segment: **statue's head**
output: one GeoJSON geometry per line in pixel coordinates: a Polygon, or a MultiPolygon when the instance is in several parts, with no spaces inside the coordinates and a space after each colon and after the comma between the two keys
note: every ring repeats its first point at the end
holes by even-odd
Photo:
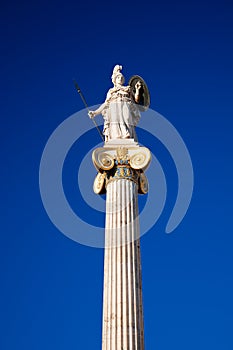
{"type": "Polygon", "coordinates": [[[121,85],[124,84],[125,79],[124,78],[123,74],[121,73],[122,67],[121,65],[116,65],[113,70],[112,77],[111,76],[112,80],[112,81],[114,85],[119,85],[117,84],[121,85]]]}

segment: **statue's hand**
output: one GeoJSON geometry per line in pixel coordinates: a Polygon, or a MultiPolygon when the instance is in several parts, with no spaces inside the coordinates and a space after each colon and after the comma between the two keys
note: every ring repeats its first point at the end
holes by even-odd
{"type": "Polygon", "coordinates": [[[94,111],[90,111],[89,110],[88,115],[91,119],[95,117],[95,112],[94,111]]]}
{"type": "Polygon", "coordinates": [[[141,81],[139,81],[135,84],[135,88],[137,91],[141,89],[142,85],[141,81]]]}

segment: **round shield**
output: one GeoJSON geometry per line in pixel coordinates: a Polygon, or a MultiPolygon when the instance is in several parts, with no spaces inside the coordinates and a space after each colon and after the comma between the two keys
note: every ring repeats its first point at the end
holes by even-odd
{"type": "Polygon", "coordinates": [[[142,111],[146,111],[149,107],[150,103],[150,96],[149,91],[147,85],[143,79],[139,76],[137,75],[135,75],[131,77],[128,84],[130,85],[132,90],[133,96],[135,95],[136,90],[135,85],[139,82],[141,83],[141,87],[139,91],[140,93],[139,97],[141,98],[137,104],[139,105],[139,109],[142,111]]]}

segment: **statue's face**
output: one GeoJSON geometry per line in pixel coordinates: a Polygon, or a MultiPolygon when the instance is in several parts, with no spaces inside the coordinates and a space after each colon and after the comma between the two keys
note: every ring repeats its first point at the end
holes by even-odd
{"type": "Polygon", "coordinates": [[[122,74],[118,74],[116,77],[115,81],[116,85],[122,85],[124,82],[124,78],[122,74]]]}

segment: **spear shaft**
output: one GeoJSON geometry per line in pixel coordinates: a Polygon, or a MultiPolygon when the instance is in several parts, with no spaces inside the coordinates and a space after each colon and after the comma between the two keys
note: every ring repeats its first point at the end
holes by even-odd
{"type": "MultiPolygon", "coordinates": [[[[85,98],[79,86],[75,80],[74,79],[74,84],[76,89],[80,96],[86,108],[89,114],[90,110],[88,106],[85,98]]],[[[91,118],[101,137],[104,142],[104,138],[102,133],[96,122],[93,118],[91,118]]]]}

